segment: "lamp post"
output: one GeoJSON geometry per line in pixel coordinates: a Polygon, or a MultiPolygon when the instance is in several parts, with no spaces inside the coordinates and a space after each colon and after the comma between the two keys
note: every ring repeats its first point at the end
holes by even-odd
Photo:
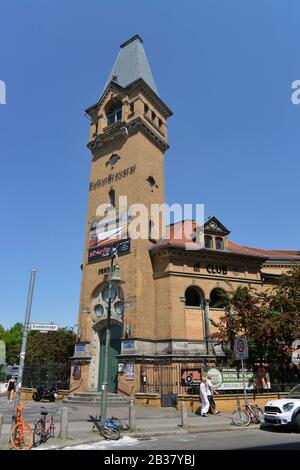
{"type": "Polygon", "coordinates": [[[101,420],[103,423],[106,419],[107,409],[108,379],[109,357],[111,331],[110,333],[111,307],[112,303],[116,297],[116,291],[115,287],[125,282],[120,280],[120,272],[118,262],[118,256],[115,249],[113,256],[111,260],[111,264],[108,279],[108,284],[107,295],[104,294],[104,298],[108,305],[107,308],[107,319],[105,341],[104,371],[102,387],[101,402],[101,420]],[[114,261],[116,259],[117,262],[114,266],[114,261]]]}

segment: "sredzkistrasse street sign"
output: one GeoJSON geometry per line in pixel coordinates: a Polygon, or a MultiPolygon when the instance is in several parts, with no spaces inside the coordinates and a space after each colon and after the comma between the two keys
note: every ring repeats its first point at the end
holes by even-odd
{"type": "Polygon", "coordinates": [[[31,323],[30,328],[31,330],[46,331],[58,331],[58,326],[57,324],[49,323],[50,324],[42,323],[37,323],[33,322],[35,323],[31,323]]]}

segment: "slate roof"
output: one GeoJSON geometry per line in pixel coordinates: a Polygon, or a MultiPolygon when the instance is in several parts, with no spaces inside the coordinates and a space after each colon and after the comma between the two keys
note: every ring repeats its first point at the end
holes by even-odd
{"type": "Polygon", "coordinates": [[[158,92],[152,73],[145,51],[143,45],[143,41],[139,35],[135,35],[120,46],[120,50],[101,94],[102,96],[107,87],[114,77],[116,77],[115,81],[122,87],[126,87],[138,79],[143,79],[158,96],[159,96],[158,92]]]}

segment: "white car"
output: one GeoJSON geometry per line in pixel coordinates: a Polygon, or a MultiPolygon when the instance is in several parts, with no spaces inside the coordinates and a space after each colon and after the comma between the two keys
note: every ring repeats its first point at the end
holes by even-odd
{"type": "Polygon", "coordinates": [[[288,394],[286,398],[282,399],[268,401],[265,406],[263,415],[264,419],[264,423],[269,426],[290,425],[298,432],[300,432],[300,384],[294,387],[288,394]]]}

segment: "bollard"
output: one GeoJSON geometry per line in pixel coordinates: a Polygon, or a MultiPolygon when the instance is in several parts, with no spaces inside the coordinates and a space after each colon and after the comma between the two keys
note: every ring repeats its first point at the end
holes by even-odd
{"type": "Polygon", "coordinates": [[[184,427],[188,426],[188,418],[186,402],[184,400],[181,405],[181,426],[184,427]]]}
{"type": "Polygon", "coordinates": [[[131,402],[129,406],[129,427],[130,431],[135,431],[136,429],[136,417],[134,401],[132,399],[131,402]]]}
{"type": "Polygon", "coordinates": [[[0,440],[1,438],[2,432],[3,420],[3,416],[4,415],[0,414],[0,440]]]}
{"type": "Polygon", "coordinates": [[[62,439],[68,439],[68,409],[67,407],[63,407],[62,410],[60,422],[60,429],[59,438],[62,439]]]}

